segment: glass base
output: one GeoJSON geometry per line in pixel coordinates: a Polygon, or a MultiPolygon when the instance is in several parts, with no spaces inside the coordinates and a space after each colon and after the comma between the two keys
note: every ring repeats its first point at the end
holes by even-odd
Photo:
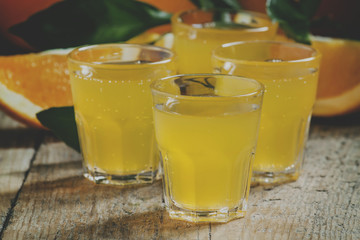
{"type": "Polygon", "coordinates": [[[158,170],[145,172],[141,172],[137,174],[122,175],[118,175],[110,174],[94,171],[95,172],[88,170],[90,169],[85,169],[84,173],[84,177],[97,184],[118,185],[123,186],[127,185],[142,184],[150,184],[159,179],[158,172],[158,170]]]}
{"type": "Polygon", "coordinates": [[[296,171],[292,170],[294,171],[274,172],[259,172],[255,171],[252,173],[251,186],[264,185],[275,185],[296,181],[300,175],[299,171],[296,171]]]}
{"type": "Polygon", "coordinates": [[[216,222],[223,223],[228,222],[234,219],[245,217],[246,211],[241,210],[237,208],[233,209],[227,209],[211,211],[194,211],[186,209],[182,209],[175,206],[170,207],[172,208],[167,207],[167,210],[169,214],[170,218],[174,219],[179,220],[187,221],[196,223],[203,222],[216,222]]]}

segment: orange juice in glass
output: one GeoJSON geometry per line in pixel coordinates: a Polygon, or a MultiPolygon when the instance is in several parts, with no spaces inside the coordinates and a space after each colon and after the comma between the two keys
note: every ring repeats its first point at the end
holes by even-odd
{"type": "Polygon", "coordinates": [[[97,183],[125,185],[139,183],[151,183],[156,176],[158,167],[158,157],[153,128],[151,93],[149,86],[152,81],[172,74],[174,69],[173,60],[173,54],[168,50],[158,47],[130,44],[105,44],[78,48],[69,54],[68,60],[76,119],[83,159],[84,173],[85,177],[97,183]]]}
{"type": "Polygon", "coordinates": [[[232,11],[218,10],[209,11],[199,10],[189,10],[175,14],[172,18],[172,30],[174,34],[174,50],[177,55],[178,73],[212,73],[211,60],[211,54],[212,50],[224,43],[245,40],[259,40],[263,39],[268,40],[273,39],[277,30],[277,24],[273,22],[264,14],[247,11],[240,11],[236,12],[232,11]]]}
{"type": "Polygon", "coordinates": [[[164,174],[164,187],[165,203],[171,218],[197,222],[209,221],[214,222],[225,222],[245,215],[251,174],[251,165],[255,150],[263,91],[263,87],[258,81],[234,76],[207,74],[209,75],[192,74],[174,76],[155,81],[152,85],[154,108],[154,120],[156,137],[161,154],[164,174]]]}
{"type": "Polygon", "coordinates": [[[296,180],[299,176],[303,160],[305,143],[307,138],[310,120],[316,94],[320,54],[314,49],[306,45],[291,43],[264,41],[229,43],[216,49],[213,54],[213,59],[214,72],[243,76],[256,79],[265,85],[265,89],[257,149],[253,169],[253,183],[270,183],[270,184],[296,180]]]}

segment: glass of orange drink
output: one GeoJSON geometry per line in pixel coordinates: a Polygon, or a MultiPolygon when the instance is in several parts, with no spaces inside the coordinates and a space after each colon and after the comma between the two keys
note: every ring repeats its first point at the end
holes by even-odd
{"type": "Polygon", "coordinates": [[[190,74],[173,76],[161,79],[152,83],[151,87],[153,96],[155,133],[162,160],[163,172],[163,180],[165,204],[171,218],[185,220],[192,222],[226,222],[245,215],[250,184],[252,162],[255,151],[263,92],[262,84],[254,80],[235,76],[210,74],[190,74]]]}
{"type": "Polygon", "coordinates": [[[296,180],[300,173],[304,156],[304,149],[307,138],[312,110],[316,94],[320,56],[319,52],[309,46],[301,44],[269,41],[251,41],[247,42],[238,42],[225,44],[214,50],[212,60],[215,73],[222,73],[247,77],[256,79],[264,84],[265,89],[257,149],[253,167],[253,183],[274,184],[296,180]]]}
{"type": "Polygon", "coordinates": [[[212,73],[211,60],[211,53],[213,49],[222,44],[230,42],[248,40],[270,40],[274,38],[277,30],[277,23],[271,21],[269,17],[263,14],[249,11],[240,11],[218,10],[207,11],[203,10],[187,10],[189,11],[179,12],[172,17],[172,30],[174,34],[174,50],[177,56],[178,71],[182,74],[195,73],[212,73]]]}
{"type": "Polygon", "coordinates": [[[156,177],[159,163],[157,150],[154,136],[150,85],[153,80],[174,74],[173,53],[167,49],[151,46],[131,44],[103,44],[77,48],[68,55],[68,63],[71,80],[71,84],[76,120],[83,160],[84,176],[96,183],[124,185],[142,183],[152,183],[156,177]]]}

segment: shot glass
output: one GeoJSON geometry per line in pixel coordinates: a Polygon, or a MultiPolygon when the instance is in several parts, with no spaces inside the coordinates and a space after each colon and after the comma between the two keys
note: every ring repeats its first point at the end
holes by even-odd
{"type": "Polygon", "coordinates": [[[265,85],[265,91],[261,119],[257,151],[253,167],[253,183],[276,184],[296,180],[299,176],[302,166],[304,155],[304,149],[307,138],[312,110],[315,100],[318,78],[318,73],[320,58],[319,52],[307,45],[292,43],[269,41],[254,41],[250,42],[241,42],[225,44],[214,50],[212,59],[215,73],[224,73],[257,79],[265,85]]]}
{"type": "Polygon", "coordinates": [[[277,29],[277,23],[271,21],[269,17],[263,14],[254,12],[246,11],[212,10],[213,11],[195,10],[189,10],[175,14],[172,18],[172,30],[174,34],[174,50],[177,56],[178,71],[182,74],[195,73],[212,73],[211,60],[211,53],[213,49],[224,43],[247,40],[272,40],[275,36],[277,29]]]}
{"type": "Polygon", "coordinates": [[[153,80],[174,74],[175,67],[173,61],[173,53],[167,49],[151,46],[131,44],[103,44],[77,48],[68,55],[68,62],[76,120],[83,160],[84,176],[95,183],[125,185],[141,183],[151,183],[156,178],[159,162],[159,157],[154,136],[152,110],[151,91],[149,85],[153,80]]]}
{"type": "Polygon", "coordinates": [[[235,76],[207,74],[205,75],[197,74],[195,75],[180,75],[168,77],[154,82],[151,86],[153,96],[155,133],[162,160],[163,172],[163,181],[165,204],[171,218],[196,222],[225,222],[244,216],[246,211],[251,172],[251,167],[256,145],[263,90],[262,84],[254,80],[235,76]]]}

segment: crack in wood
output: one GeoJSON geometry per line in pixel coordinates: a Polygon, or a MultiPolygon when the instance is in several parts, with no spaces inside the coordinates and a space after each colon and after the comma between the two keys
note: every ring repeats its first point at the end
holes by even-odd
{"type": "Polygon", "coordinates": [[[276,198],[272,199],[267,200],[269,201],[279,201],[283,200],[279,198],[276,198]]]}
{"type": "Polygon", "coordinates": [[[329,191],[325,189],[317,189],[316,192],[323,192],[327,193],[329,191]]]}
{"type": "Polygon", "coordinates": [[[213,239],[212,238],[212,236],[211,233],[212,235],[211,230],[211,223],[209,223],[209,240],[213,239]]]}
{"type": "Polygon", "coordinates": [[[0,231],[0,240],[4,239],[3,238],[3,235],[9,224],[10,226],[11,222],[11,219],[13,215],[15,206],[16,206],[18,200],[21,192],[29,174],[32,167],[33,163],[35,160],[38,153],[38,151],[41,145],[45,138],[45,133],[39,133],[39,134],[36,139],[35,137],[34,144],[34,153],[30,161],[29,167],[24,174],[24,178],[20,187],[15,196],[11,201],[11,205],[6,215],[5,220],[2,227],[0,231]]]}

